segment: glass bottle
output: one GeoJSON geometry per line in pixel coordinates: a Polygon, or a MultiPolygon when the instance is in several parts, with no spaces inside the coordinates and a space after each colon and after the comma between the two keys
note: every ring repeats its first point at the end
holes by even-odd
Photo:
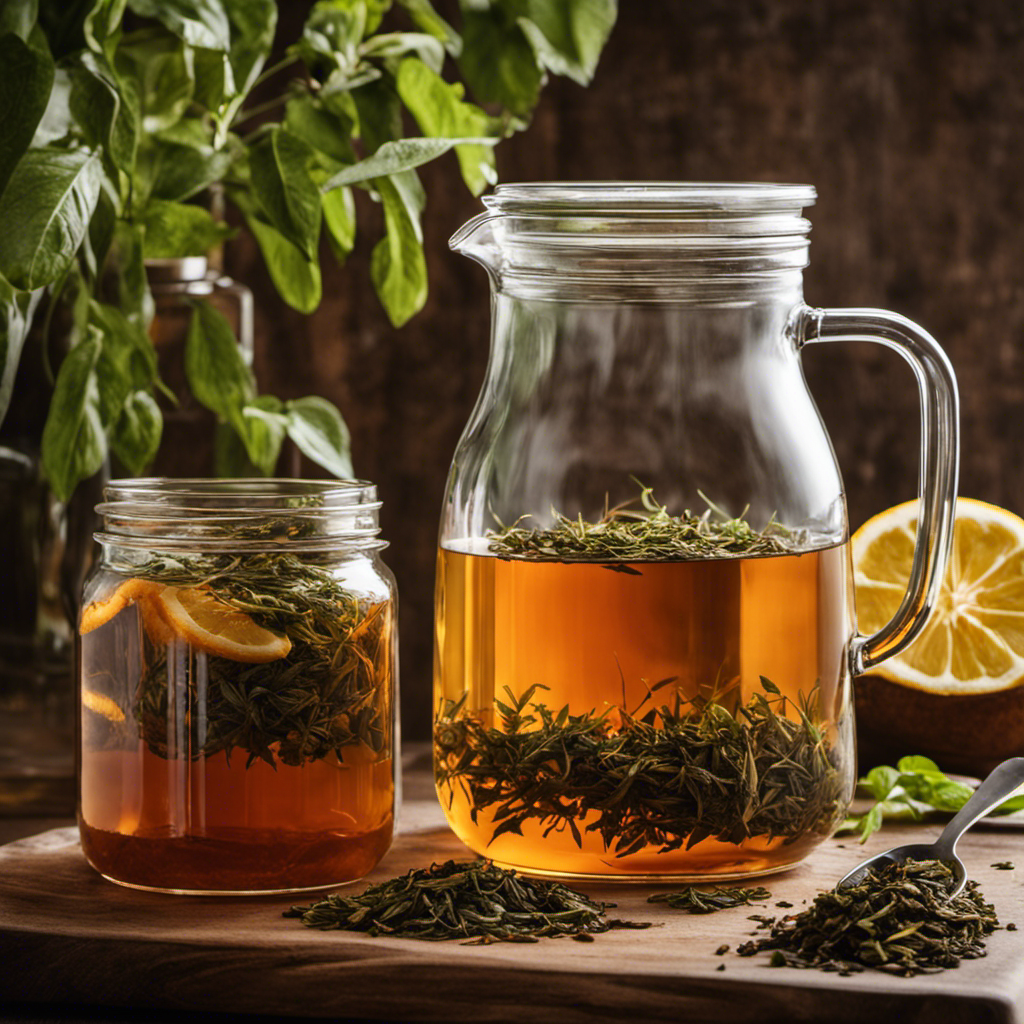
{"type": "Polygon", "coordinates": [[[436,586],[434,754],[439,797],[451,827],[470,848],[502,864],[549,875],[614,878],[726,878],[788,869],[831,835],[846,812],[855,778],[850,678],[901,649],[918,634],[935,600],[950,543],[958,464],[957,391],[950,364],[933,338],[901,316],[873,309],[809,309],[801,296],[809,227],[800,211],[815,200],[814,188],[794,184],[505,184],[484,201],[488,209],[453,236],[452,247],[485,265],[492,287],[491,355],[482,391],[455,453],[442,512],[436,586]],[[910,587],[894,619],[872,637],[856,633],[845,496],[831,445],[801,371],[803,345],[838,340],[871,340],[897,350],[916,371],[922,402],[921,511],[910,587]]]}
{"type": "Polygon", "coordinates": [[[248,288],[211,268],[206,257],[146,260],[146,272],[154,303],[154,314],[148,331],[156,352],[161,379],[176,399],[172,403],[163,393],[157,396],[163,416],[163,431],[160,449],[150,470],[156,475],[193,477],[217,475],[217,453],[220,445],[231,442],[230,432],[219,429],[215,414],[200,404],[191,393],[187,383],[185,353],[193,311],[193,300],[200,299],[210,304],[228,320],[234,330],[244,361],[251,365],[254,357],[253,322],[253,296],[248,288]]]}
{"type": "Polygon", "coordinates": [[[250,893],[295,891],[345,883],[368,873],[389,848],[394,828],[398,776],[397,733],[396,591],[392,574],[381,561],[376,488],[366,482],[279,480],[175,480],[154,478],[111,482],[100,505],[102,559],[85,584],[80,625],[80,832],[88,861],[108,879],[134,887],[178,893],[250,893]]]}

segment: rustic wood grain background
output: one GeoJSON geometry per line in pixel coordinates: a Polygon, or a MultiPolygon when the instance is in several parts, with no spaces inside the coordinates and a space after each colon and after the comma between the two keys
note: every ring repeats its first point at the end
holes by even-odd
{"type": "MultiPolygon", "coordinates": [[[[529,131],[503,145],[498,158],[502,180],[575,179],[757,180],[810,182],[819,190],[805,294],[813,305],[889,307],[923,324],[943,343],[956,368],[961,386],[963,445],[961,492],[1024,512],[1020,409],[1024,391],[1024,7],[1004,0],[620,0],[620,20],[590,90],[560,80],[549,85],[529,131]]],[[[227,270],[255,290],[257,305],[257,369],[262,388],[287,397],[319,392],[339,404],[352,429],[356,473],[378,483],[384,503],[382,523],[401,593],[402,677],[406,736],[424,736],[429,732],[432,590],[437,522],[448,463],[482,381],[488,346],[488,298],[484,271],[446,248],[447,237],[480,207],[459,182],[452,157],[423,170],[429,201],[424,225],[432,290],[426,310],[401,331],[390,327],[369,284],[368,253],[381,228],[374,208],[361,207],[362,241],[345,269],[334,267],[324,247],[324,304],[308,318],[282,305],[249,241],[241,238],[227,255],[227,270]]],[[[809,383],[829,427],[847,485],[852,524],[916,492],[917,398],[911,374],[894,354],[866,345],[812,348],[804,356],[809,383]]],[[[308,3],[282,3],[281,41],[296,38],[308,3]]]]}

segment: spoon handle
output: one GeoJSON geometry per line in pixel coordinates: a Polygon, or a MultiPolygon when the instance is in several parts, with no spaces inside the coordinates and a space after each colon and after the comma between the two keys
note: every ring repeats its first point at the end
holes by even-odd
{"type": "Polygon", "coordinates": [[[1013,792],[1024,784],[1024,757],[1015,757],[1007,760],[998,765],[978,787],[967,802],[947,825],[935,843],[936,853],[954,855],[956,844],[962,834],[981,818],[1008,798],[1013,792]]]}

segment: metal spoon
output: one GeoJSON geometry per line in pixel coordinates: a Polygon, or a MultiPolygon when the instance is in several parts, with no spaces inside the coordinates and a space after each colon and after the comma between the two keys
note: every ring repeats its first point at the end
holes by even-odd
{"type": "Polygon", "coordinates": [[[974,793],[948,824],[935,842],[903,845],[869,858],[856,867],[841,879],[836,888],[859,883],[869,868],[886,863],[899,863],[909,860],[939,860],[949,863],[954,871],[957,886],[949,893],[949,899],[960,893],[966,884],[967,874],[964,865],[955,852],[956,845],[961,836],[980,819],[1005,800],[1024,784],[1024,756],[1006,760],[998,765],[977,788],[974,793]]]}

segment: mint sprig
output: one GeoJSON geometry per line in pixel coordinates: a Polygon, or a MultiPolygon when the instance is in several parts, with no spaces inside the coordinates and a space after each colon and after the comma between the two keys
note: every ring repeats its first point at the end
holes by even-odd
{"type": "MultiPolygon", "coordinates": [[[[952,814],[959,810],[974,793],[971,787],[946,775],[932,759],[918,755],[902,757],[895,767],[884,765],[875,767],[858,780],[858,795],[872,797],[876,801],[864,814],[848,816],[837,831],[858,833],[861,844],[880,828],[885,820],[921,820],[933,813],[952,814]]],[[[1024,809],[1024,795],[1018,795],[1003,803],[992,814],[1005,814],[1024,809]]]]}

